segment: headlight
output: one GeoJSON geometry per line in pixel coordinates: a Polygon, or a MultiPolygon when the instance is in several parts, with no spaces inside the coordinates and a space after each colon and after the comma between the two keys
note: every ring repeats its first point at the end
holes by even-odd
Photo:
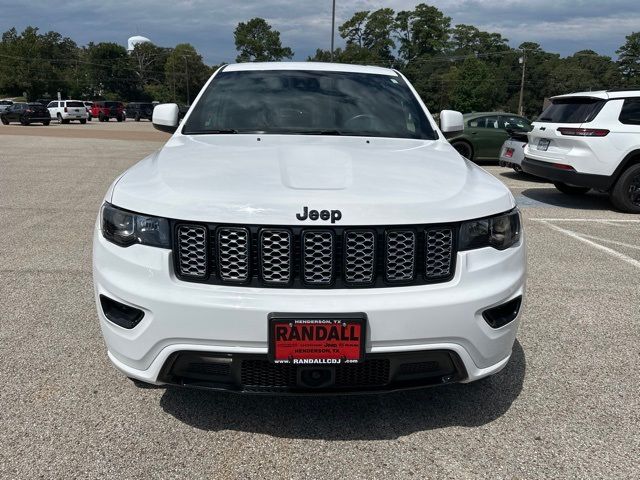
{"type": "Polygon", "coordinates": [[[140,244],[164,248],[170,248],[170,232],[168,220],[163,218],[142,215],[133,213],[119,209],[107,203],[102,206],[102,233],[105,239],[120,246],[125,247],[138,243],[140,244]]]}
{"type": "Polygon", "coordinates": [[[516,244],[520,240],[521,232],[521,227],[519,211],[515,209],[507,213],[493,217],[469,221],[465,222],[461,225],[459,237],[459,250],[468,250],[486,247],[492,247],[499,250],[504,250],[516,244]]]}

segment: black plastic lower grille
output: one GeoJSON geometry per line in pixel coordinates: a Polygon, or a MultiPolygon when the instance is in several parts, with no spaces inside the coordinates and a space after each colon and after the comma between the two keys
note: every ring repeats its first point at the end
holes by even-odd
{"type": "Polygon", "coordinates": [[[272,363],[265,355],[231,354],[185,351],[172,354],[163,367],[158,380],[169,384],[204,387],[221,390],[255,393],[343,392],[382,391],[439,384],[459,381],[466,378],[466,372],[460,359],[454,352],[443,350],[378,354],[368,354],[363,362],[356,364],[322,365],[315,366],[272,363]],[[325,373],[327,381],[319,385],[309,384],[309,374],[313,374],[315,369],[325,373]]]}
{"type": "Polygon", "coordinates": [[[447,225],[432,225],[397,227],[328,227],[316,228],[265,226],[237,226],[191,223],[174,221],[174,256],[177,277],[185,281],[276,288],[358,288],[387,287],[446,282],[452,278],[455,270],[457,226],[447,225]]]}

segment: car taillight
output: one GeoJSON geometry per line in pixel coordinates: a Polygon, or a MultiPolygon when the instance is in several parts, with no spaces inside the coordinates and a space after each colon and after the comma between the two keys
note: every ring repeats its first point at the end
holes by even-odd
{"type": "Polygon", "coordinates": [[[65,105],[64,110],[64,112],[67,113],[68,111],[68,109],[65,105]]]}
{"type": "Polygon", "coordinates": [[[571,171],[575,171],[574,167],[573,167],[570,165],[555,163],[553,163],[552,166],[558,169],[571,171]]]}
{"type": "Polygon", "coordinates": [[[562,135],[571,136],[597,137],[603,137],[609,134],[609,130],[603,129],[574,128],[569,128],[563,127],[557,129],[562,135]]]}

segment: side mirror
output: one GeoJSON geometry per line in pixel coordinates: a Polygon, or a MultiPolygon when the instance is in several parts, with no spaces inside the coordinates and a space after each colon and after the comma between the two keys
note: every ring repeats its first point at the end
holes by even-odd
{"type": "Polygon", "coordinates": [[[162,104],[155,106],[152,116],[152,121],[154,128],[164,132],[173,133],[177,130],[179,123],[178,117],[179,109],[177,104],[162,104]]]}
{"type": "Polygon", "coordinates": [[[464,122],[462,113],[456,111],[448,110],[443,110],[440,114],[440,128],[446,138],[450,138],[457,135],[462,133],[464,129],[464,122]]]}

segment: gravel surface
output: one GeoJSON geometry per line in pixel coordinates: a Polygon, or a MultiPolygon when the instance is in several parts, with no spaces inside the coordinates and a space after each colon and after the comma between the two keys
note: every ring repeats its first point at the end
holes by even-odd
{"type": "Polygon", "coordinates": [[[104,191],[120,172],[157,148],[167,136],[154,132],[149,123],[0,127],[0,375],[5,381],[0,393],[0,478],[369,478],[640,478],[640,413],[638,360],[640,356],[640,217],[613,212],[605,196],[569,197],[556,192],[553,186],[493,165],[485,167],[509,186],[521,205],[528,237],[530,277],[524,315],[511,362],[502,373],[477,383],[378,396],[323,398],[246,397],[190,390],[138,389],[109,365],[96,318],[91,279],[91,232],[104,191]]]}

